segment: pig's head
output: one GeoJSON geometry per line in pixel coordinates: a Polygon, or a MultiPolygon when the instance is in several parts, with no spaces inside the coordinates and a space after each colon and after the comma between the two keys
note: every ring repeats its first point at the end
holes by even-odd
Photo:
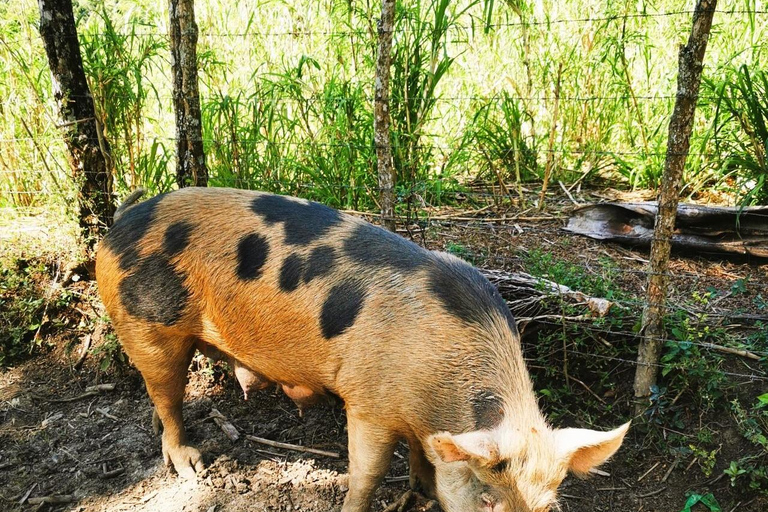
{"type": "Polygon", "coordinates": [[[481,430],[454,435],[446,432],[432,435],[428,440],[436,468],[436,481],[438,498],[446,512],[544,512],[557,508],[557,489],[568,472],[583,476],[607,460],[618,450],[629,427],[628,423],[609,432],[580,429],[567,429],[531,428],[525,431],[502,425],[492,430],[481,430]]]}

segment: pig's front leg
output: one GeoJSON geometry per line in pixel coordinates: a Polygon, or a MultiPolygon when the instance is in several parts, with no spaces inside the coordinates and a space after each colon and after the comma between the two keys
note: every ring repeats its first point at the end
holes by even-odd
{"type": "Polygon", "coordinates": [[[388,471],[397,440],[393,433],[379,426],[354,416],[354,411],[350,409],[347,415],[348,428],[349,470],[349,490],[341,512],[368,512],[374,492],[388,471]]]}

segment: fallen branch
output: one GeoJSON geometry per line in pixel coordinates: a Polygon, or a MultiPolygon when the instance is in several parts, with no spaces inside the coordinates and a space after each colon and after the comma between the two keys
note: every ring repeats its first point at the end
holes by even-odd
{"type": "Polygon", "coordinates": [[[720,352],[739,356],[755,360],[761,360],[761,357],[756,354],[743,349],[737,349],[714,344],[705,342],[701,345],[706,348],[720,352]]]}
{"type": "Polygon", "coordinates": [[[408,490],[396,501],[391,504],[385,508],[383,512],[403,512],[412,500],[414,498],[414,494],[412,490],[408,490]]]}
{"type": "Polygon", "coordinates": [[[647,493],[637,495],[638,498],[646,498],[654,496],[661,493],[666,490],[666,486],[661,488],[647,493]]]}
{"type": "Polygon", "coordinates": [[[642,475],[638,478],[637,482],[639,482],[645,478],[647,476],[656,468],[662,463],[660,461],[656,463],[648,470],[642,475]]]}
{"type": "Polygon", "coordinates": [[[681,459],[677,458],[676,458],[674,462],[672,463],[667,471],[663,477],[662,476],[661,482],[664,483],[667,481],[671,474],[674,470],[679,464],[681,459]]]}
{"type": "MultiPolygon", "coordinates": [[[[515,273],[489,269],[480,269],[481,273],[493,284],[497,287],[501,295],[507,300],[508,306],[519,322],[530,322],[540,320],[562,320],[564,315],[545,310],[554,307],[547,304],[547,300],[556,297],[573,306],[586,306],[589,310],[591,317],[604,317],[616,303],[603,298],[594,297],[544,278],[536,277],[526,273],[520,272],[515,273]]],[[[579,316],[567,317],[564,320],[577,321],[588,319],[584,314],[579,316]]]]}
{"type": "Polygon", "coordinates": [[[100,394],[107,391],[113,391],[116,385],[113,383],[109,383],[105,384],[101,384],[87,387],[85,393],[74,397],[60,399],[41,397],[37,397],[48,402],[55,403],[64,403],[76,401],[100,394]]]}
{"type": "Polygon", "coordinates": [[[38,485],[38,484],[36,481],[20,499],[18,502],[22,506],[27,500],[33,491],[38,485]]]}
{"type": "Polygon", "coordinates": [[[339,453],[311,448],[293,444],[274,441],[271,440],[250,435],[246,435],[245,438],[251,441],[269,446],[296,451],[310,453],[335,458],[340,458],[339,453]]]}
{"type": "Polygon", "coordinates": [[[51,496],[29,498],[28,503],[33,505],[38,504],[67,504],[75,502],[76,500],[75,496],[71,495],[49,495],[51,496]]]}
{"type": "Polygon", "coordinates": [[[234,442],[239,440],[240,435],[236,427],[221,413],[216,408],[212,408],[210,415],[209,415],[225,434],[230,440],[234,442]]]}

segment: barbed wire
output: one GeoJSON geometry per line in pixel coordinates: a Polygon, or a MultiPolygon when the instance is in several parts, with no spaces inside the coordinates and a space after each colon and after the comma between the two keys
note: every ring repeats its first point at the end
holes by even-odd
{"type": "MultiPolygon", "coordinates": [[[[586,149],[552,148],[538,148],[534,149],[513,147],[501,148],[502,156],[507,156],[518,153],[525,154],[549,154],[603,156],[664,156],[669,155],[703,157],[722,157],[723,153],[715,151],[692,151],[676,153],[665,150],[661,151],[648,151],[642,150],[632,151],[586,149]]],[[[226,145],[235,143],[282,147],[348,148],[353,149],[376,149],[373,140],[368,143],[344,142],[288,141],[277,141],[266,139],[261,137],[257,138],[246,137],[240,138],[208,138],[204,137],[200,139],[189,139],[195,141],[201,141],[206,144],[226,145]]],[[[422,150],[440,150],[448,152],[466,151],[473,152],[468,145],[428,144],[404,144],[399,146],[393,144],[393,149],[404,148],[422,150]]],[[[20,142],[31,142],[40,139],[35,137],[16,137],[12,138],[0,138],[0,144],[16,144],[20,142]]],[[[162,136],[148,139],[152,141],[178,141],[176,137],[162,136]]],[[[482,153],[479,149],[474,152],[482,153]]],[[[430,138],[426,136],[422,138],[430,138]]]]}
{"type": "MultiPolygon", "coordinates": [[[[467,32],[480,27],[491,29],[510,28],[521,28],[535,26],[549,26],[561,24],[585,24],[599,22],[616,22],[637,19],[656,19],[681,16],[692,16],[696,11],[687,9],[670,11],[625,13],[590,17],[502,22],[486,23],[478,19],[477,24],[469,25],[456,23],[449,25],[448,30],[467,32]]],[[[377,31],[373,33],[369,27],[359,29],[335,30],[314,30],[290,29],[275,31],[217,32],[199,29],[198,38],[204,38],[295,37],[329,36],[333,37],[362,36],[374,36],[377,31]]],[[[170,37],[168,33],[156,31],[139,31],[115,32],[111,33],[94,31],[87,31],[74,36],[70,35],[65,37],[126,37],[159,38],[166,39],[170,37]]],[[[768,10],[732,9],[715,9],[715,13],[723,15],[768,15],[768,10]]],[[[411,30],[411,26],[397,26],[392,32],[397,33],[411,30]]],[[[19,37],[11,40],[6,39],[5,43],[27,41],[29,37],[19,37]]]]}

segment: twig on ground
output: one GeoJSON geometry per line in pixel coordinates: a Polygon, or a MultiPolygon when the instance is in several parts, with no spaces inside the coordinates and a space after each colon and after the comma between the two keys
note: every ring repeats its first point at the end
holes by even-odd
{"type": "Polygon", "coordinates": [[[76,401],[93,396],[97,395],[103,392],[115,390],[115,383],[108,383],[106,384],[102,384],[86,387],[85,393],[73,397],[60,399],[37,396],[40,399],[52,403],[66,403],[76,401]]]}
{"type": "Polygon", "coordinates": [[[38,484],[39,483],[35,482],[20,499],[18,502],[22,506],[27,500],[33,491],[38,485],[38,484]]]}
{"type": "Polygon", "coordinates": [[[80,354],[77,359],[73,366],[76,370],[80,368],[84,362],[88,354],[91,345],[92,337],[90,333],[89,333],[84,336],[80,354]]]}
{"type": "Polygon", "coordinates": [[[669,468],[661,480],[662,483],[665,483],[668,479],[672,472],[677,466],[679,464],[680,460],[678,457],[670,466],[669,468]]]}
{"type": "Polygon", "coordinates": [[[67,504],[76,501],[75,496],[71,495],[50,495],[50,496],[30,498],[28,500],[28,504],[67,504]]]}
{"type": "Polygon", "coordinates": [[[99,475],[99,478],[104,479],[108,479],[113,478],[122,474],[125,472],[125,468],[122,466],[112,470],[107,471],[107,465],[105,462],[102,467],[102,474],[99,475]]]}
{"type": "Polygon", "coordinates": [[[395,502],[386,507],[383,512],[403,512],[413,498],[414,494],[412,490],[408,490],[395,502]]]}
{"type": "Polygon", "coordinates": [[[108,409],[104,408],[97,408],[94,410],[106,418],[110,419],[114,421],[119,421],[119,418],[113,415],[108,412],[108,409]]]}
{"type": "Polygon", "coordinates": [[[609,477],[612,475],[611,474],[605,471],[595,468],[589,469],[589,473],[592,474],[604,477],[609,477]]]}
{"type": "Polygon", "coordinates": [[[234,442],[239,440],[240,435],[236,427],[219,411],[215,408],[211,408],[210,416],[230,440],[234,442]]]}
{"type": "Polygon", "coordinates": [[[293,444],[274,441],[271,440],[250,435],[246,435],[245,438],[251,441],[269,446],[296,451],[310,453],[334,458],[338,458],[340,457],[339,453],[311,448],[293,444]]]}
{"type": "Polygon", "coordinates": [[[606,404],[606,402],[590,388],[587,384],[580,380],[572,376],[569,376],[569,379],[576,382],[586,389],[588,392],[600,402],[604,404],[606,404]]]}
{"type": "Polygon", "coordinates": [[[647,493],[637,495],[638,498],[646,498],[654,496],[659,494],[665,491],[666,490],[666,486],[665,486],[661,488],[647,493]]]}
{"type": "Polygon", "coordinates": [[[580,202],[579,204],[574,198],[571,193],[565,186],[562,181],[558,181],[558,183],[564,192],[574,205],[579,206],[580,206],[580,202]]]}
{"type": "Polygon", "coordinates": [[[410,477],[411,476],[405,475],[404,476],[386,477],[384,482],[391,483],[404,482],[409,481],[410,477]]]}
{"type": "Polygon", "coordinates": [[[746,350],[727,347],[710,343],[703,343],[702,346],[709,349],[724,353],[726,353],[748,358],[754,360],[760,361],[761,357],[753,353],[746,350]]]}
{"type": "Polygon", "coordinates": [[[661,464],[661,461],[655,463],[652,467],[640,476],[637,480],[638,483],[642,480],[661,464]]]}

